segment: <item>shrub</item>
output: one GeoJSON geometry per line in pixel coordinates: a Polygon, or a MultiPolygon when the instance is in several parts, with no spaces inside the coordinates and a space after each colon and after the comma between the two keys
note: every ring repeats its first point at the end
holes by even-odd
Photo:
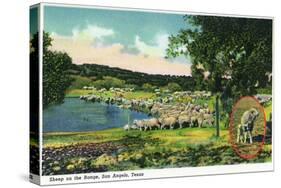
{"type": "Polygon", "coordinates": [[[94,82],[93,81],[93,86],[99,89],[104,88],[108,89],[112,87],[119,88],[123,88],[125,84],[125,81],[120,79],[108,76],[104,76],[102,80],[98,80],[94,82]]]}
{"type": "Polygon", "coordinates": [[[177,91],[181,91],[182,89],[180,85],[176,83],[172,82],[170,84],[169,82],[167,86],[166,87],[167,89],[173,92],[177,91]]]}
{"type": "Polygon", "coordinates": [[[146,83],[142,85],[142,89],[145,91],[153,91],[155,88],[156,87],[148,83],[146,83]]]}

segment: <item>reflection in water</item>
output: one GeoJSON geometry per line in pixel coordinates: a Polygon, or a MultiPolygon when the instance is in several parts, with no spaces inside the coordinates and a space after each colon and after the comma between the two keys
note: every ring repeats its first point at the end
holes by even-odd
{"type": "Polygon", "coordinates": [[[144,119],[149,117],[146,114],[138,112],[127,110],[121,109],[114,105],[109,105],[102,103],[98,103],[86,102],[81,100],[77,98],[66,98],[63,104],[52,106],[48,108],[43,110],[43,132],[77,132],[90,131],[101,130],[111,128],[121,127],[129,122],[131,123],[134,119],[144,119]]]}

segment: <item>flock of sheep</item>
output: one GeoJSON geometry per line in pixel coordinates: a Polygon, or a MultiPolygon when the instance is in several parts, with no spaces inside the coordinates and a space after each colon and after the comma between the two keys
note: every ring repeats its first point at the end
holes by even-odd
{"type": "Polygon", "coordinates": [[[191,103],[186,104],[169,104],[155,103],[150,110],[150,114],[154,117],[150,119],[138,120],[134,120],[132,125],[128,124],[124,126],[124,130],[133,130],[137,129],[147,131],[147,130],[164,129],[169,129],[189,127],[201,127],[206,126],[213,127],[215,121],[213,115],[208,107],[207,103],[203,106],[199,105],[195,105],[191,103]]]}
{"type": "MultiPolygon", "coordinates": [[[[193,127],[214,126],[214,119],[213,114],[206,103],[203,105],[195,104],[195,100],[201,98],[208,99],[211,97],[211,93],[204,91],[197,91],[193,92],[189,91],[175,92],[173,93],[165,91],[165,96],[160,96],[153,99],[132,99],[130,100],[125,98],[120,95],[116,95],[116,97],[104,97],[97,95],[92,95],[80,96],[80,99],[88,101],[97,102],[104,102],[110,104],[115,104],[122,108],[123,108],[145,112],[152,116],[152,119],[134,120],[132,125],[128,124],[124,126],[124,130],[141,130],[145,131],[159,129],[169,129],[189,127],[193,127]],[[183,103],[175,102],[180,98],[184,97],[189,97],[192,99],[187,104],[183,103]]],[[[111,88],[110,91],[122,93],[123,89],[115,88],[111,88]]],[[[159,91],[156,90],[156,95],[159,91]]],[[[125,89],[124,92],[128,92],[125,89]]],[[[104,90],[100,92],[107,91],[104,90]]]]}

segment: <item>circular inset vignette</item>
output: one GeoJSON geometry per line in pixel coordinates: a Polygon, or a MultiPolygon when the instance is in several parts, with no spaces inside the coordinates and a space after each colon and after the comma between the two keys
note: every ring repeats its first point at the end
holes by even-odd
{"type": "Polygon", "coordinates": [[[244,96],[239,99],[233,107],[232,110],[230,118],[230,126],[229,128],[230,142],[233,148],[237,155],[244,159],[252,159],[257,157],[261,152],[263,148],[265,140],[266,130],[266,117],[264,109],[261,105],[257,99],[251,96],[244,96]],[[237,142],[237,138],[238,126],[241,122],[241,118],[244,112],[247,110],[252,109],[250,108],[255,108],[259,113],[259,115],[254,123],[254,126],[252,132],[253,139],[253,143],[251,144],[247,139],[247,143],[243,143],[237,142]]]}

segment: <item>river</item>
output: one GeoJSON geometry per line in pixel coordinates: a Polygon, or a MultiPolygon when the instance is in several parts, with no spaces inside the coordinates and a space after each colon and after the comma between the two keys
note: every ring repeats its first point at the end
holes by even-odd
{"type": "Polygon", "coordinates": [[[78,98],[65,98],[64,103],[57,105],[51,106],[43,110],[43,132],[80,132],[102,130],[112,128],[122,127],[129,122],[131,123],[135,119],[144,119],[149,118],[147,114],[142,113],[125,109],[121,109],[115,105],[110,105],[103,103],[95,103],[83,101],[78,98]]]}

